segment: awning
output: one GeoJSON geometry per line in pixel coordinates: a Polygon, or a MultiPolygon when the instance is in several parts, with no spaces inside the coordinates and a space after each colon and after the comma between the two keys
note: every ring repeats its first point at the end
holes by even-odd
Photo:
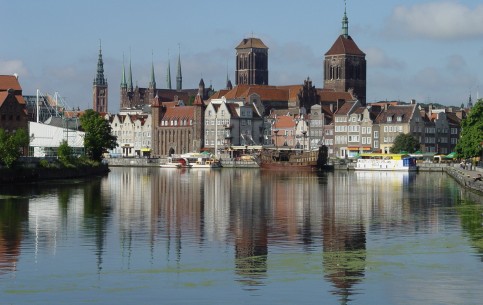
{"type": "Polygon", "coordinates": [[[144,152],[149,152],[152,150],[149,148],[141,148],[141,151],[144,152]]]}
{"type": "Polygon", "coordinates": [[[451,153],[445,156],[444,158],[447,159],[452,159],[456,158],[457,154],[456,152],[451,152],[451,153]]]}

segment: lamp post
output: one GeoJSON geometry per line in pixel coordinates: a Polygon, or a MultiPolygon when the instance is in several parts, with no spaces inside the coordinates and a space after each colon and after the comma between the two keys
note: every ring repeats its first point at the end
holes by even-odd
{"type": "Polygon", "coordinates": [[[275,142],[274,140],[275,144],[274,142],[276,149],[278,146],[278,134],[279,130],[274,130],[275,136],[275,142]]]}

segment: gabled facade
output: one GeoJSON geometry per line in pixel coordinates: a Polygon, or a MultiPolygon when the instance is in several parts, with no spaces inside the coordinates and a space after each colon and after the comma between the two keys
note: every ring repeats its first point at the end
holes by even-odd
{"type": "Polygon", "coordinates": [[[212,99],[207,106],[205,112],[205,148],[221,150],[230,148],[232,146],[246,146],[259,145],[263,144],[263,122],[262,115],[264,110],[258,95],[254,94],[249,96],[245,99],[233,99],[229,100],[224,97],[220,99],[212,99]]]}
{"type": "Polygon", "coordinates": [[[174,154],[181,154],[191,152],[199,152],[204,146],[204,104],[201,96],[197,95],[192,106],[186,106],[182,103],[170,102],[163,102],[158,98],[153,99],[151,106],[152,110],[152,156],[156,157],[165,156],[170,156],[174,154]]]}
{"type": "Polygon", "coordinates": [[[0,128],[1,128],[8,132],[14,132],[18,129],[25,129],[28,133],[28,118],[25,100],[22,95],[22,89],[16,76],[10,75],[0,75],[0,128]]]}
{"type": "Polygon", "coordinates": [[[106,114],[104,118],[110,122],[113,135],[117,137],[117,144],[119,145],[108,153],[113,157],[143,157],[150,156],[151,150],[151,123],[152,119],[150,114],[139,115],[127,114],[120,114],[112,115],[106,114]]]}

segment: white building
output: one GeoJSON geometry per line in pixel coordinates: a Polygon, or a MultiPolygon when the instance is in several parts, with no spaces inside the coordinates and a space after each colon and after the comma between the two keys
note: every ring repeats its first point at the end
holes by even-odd
{"type": "Polygon", "coordinates": [[[149,156],[151,149],[151,114],[118,114],[112,115],[106,114],[105,119],[109,120],[113,135],[117,137],[118,146],[112,150],[108,151],[111,157],[134,157],[149,156]]]}
{"type": "Polygon", "coordinates": [[[67,141],[68,146],[72,148],[74,154],[84,154],[84,143],[85,133],[77,130],[48,125],[43,123],[29,122],[30,139],[29,150],[29,155],[36,157],[56,156],[58,148],[63,141],[67,141]]]}

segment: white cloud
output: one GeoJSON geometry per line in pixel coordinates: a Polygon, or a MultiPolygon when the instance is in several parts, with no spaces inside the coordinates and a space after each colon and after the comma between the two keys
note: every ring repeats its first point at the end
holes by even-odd
{"type": "Polygon", "coordinates": [[[483,37],[483,5],[481,4],[473,8],[464,5],[455,1],[439,1],[429,3],[419,4],[409,7],[399,6],[395,8],[392,15],[387,22],[386,30],[386,34],[399,37],[422,38],[441,40],[450,40],[470,38],[479,38],[483,37]]]}
{"type": "Polygon", "coordinates": [[[15,73],[19,75],[20,77],[29,75],[28,70],[24,65],[24,63],[20,60],[0,60],[0,74],[7,75],[12,75],[15,73]]]}
{"type": "Polygon", "coordinates": [[[402,61],[387,56],[384,51],[378,48],[369,48],[365,50],[366,56],[367,61],[371,68],[378,68],[397,69],[401,69],[405,67],[405,63],[402,61]]]}

